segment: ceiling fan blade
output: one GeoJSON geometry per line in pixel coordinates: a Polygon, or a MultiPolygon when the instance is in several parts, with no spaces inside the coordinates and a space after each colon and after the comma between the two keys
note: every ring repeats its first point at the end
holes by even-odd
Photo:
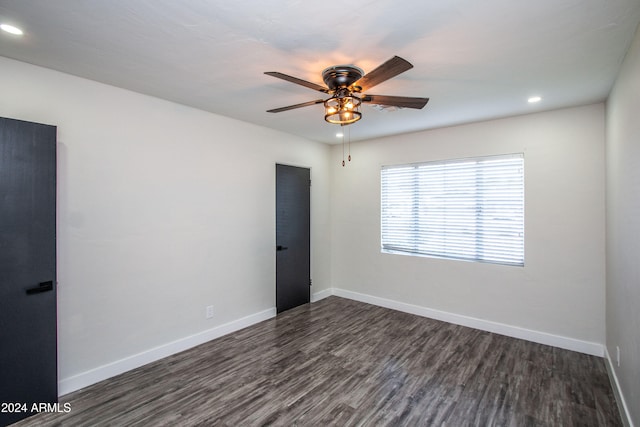
{"type": "Polygon", "coordinates": [[[278,108],[269,110],[267,110],[267,112],[274,113],[276,113],[290,110],[308,106],[324,103],[324,100],[321,99],[298,104],[278,108]]]}
{"type": "Polygon", "coordinates": [[[362,97],[362,103],[368,103],[381,105],[394,106],[398,107],[407,108],[422,109],[426,105],[430,98],[411,97],[395,96],[373,95],[366,95],[362,97]]]}
{"type": "Polygon", "coordinates": [[[329,89],[320,85],[310,82],[294,77],[278,72],[265,72],[264,74],[278,78],[300,85],[325,93],[329,93],[329,89]]]}
{"type": "Polygon", "coordinates": [[[395,56],[368,73],[355,83],[357,85],[361,87],[363,91],[394,77],[414,67],[413,65],[401,57],[395,56]]]}

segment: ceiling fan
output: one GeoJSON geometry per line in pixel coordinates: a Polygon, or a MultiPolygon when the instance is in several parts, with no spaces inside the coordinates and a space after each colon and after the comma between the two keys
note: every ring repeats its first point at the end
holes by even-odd
{"type": "Polygon", "coordinates": [[[365,94],[369,89],[412,68],[412,64],[400,57],[395,56],[365,75],[363,70],[353,65],[337,65],[326,68],[322,73],[323,80],[327,87],[284,74],[279,72],[265,72],[265,74],[331,95],[329,99],[321,99],[269,110],[267,112],[276,113],[318,104],[324,104],[325,110],[325,120],[330,123],[343,125],[349,125],[361,119],[362,114],[359,110],[362,103],[403,108],[422,109],[427,103],[430,98],[379,95],[365,94]]]}

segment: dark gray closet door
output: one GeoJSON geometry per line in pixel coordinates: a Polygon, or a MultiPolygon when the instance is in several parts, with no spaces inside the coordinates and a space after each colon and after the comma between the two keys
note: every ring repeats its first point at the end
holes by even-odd
{"type": "Polygon", "coordinates": [[[276,307],[278,313],[310,302],[310,169],[283,165],[276,165],[276,307]]]}
{"type": "Polygon", "coordinates": [[[0,118],[0,400],[8,411],[0,412],[0,425],[5,425],[31,415],[32,403],[57,403],[57,336],[56,295],[56,127],[10,119],[0,118]]]}

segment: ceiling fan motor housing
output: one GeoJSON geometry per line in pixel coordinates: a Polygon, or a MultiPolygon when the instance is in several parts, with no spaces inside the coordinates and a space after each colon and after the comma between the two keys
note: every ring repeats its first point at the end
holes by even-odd
{"type": "Polygon", "coordinates": [[[353,65],[336,65],[325,69],[322,73],[323,80],[330,90],[334,91],[341,87],[345,88],[350,86],[361,78],[364,74],[363,70],[353,65]]]}

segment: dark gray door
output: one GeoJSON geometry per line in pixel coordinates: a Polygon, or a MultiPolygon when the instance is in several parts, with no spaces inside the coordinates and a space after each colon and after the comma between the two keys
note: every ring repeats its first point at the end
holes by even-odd
{"type": "Polygon", "coordinates": [[[0,403],[5,411],[0,412],[0,425],[11,423],[30,415],[33,403],[57,403],[56,250],[56,127],[10,119],[0,118],[0,403]]]}
{"type": "Polygon", "coordinates": [[[283,165],[276,165],[276,305],[277,313],[308,303],[310,299],[310,169],[283,165]]]}

